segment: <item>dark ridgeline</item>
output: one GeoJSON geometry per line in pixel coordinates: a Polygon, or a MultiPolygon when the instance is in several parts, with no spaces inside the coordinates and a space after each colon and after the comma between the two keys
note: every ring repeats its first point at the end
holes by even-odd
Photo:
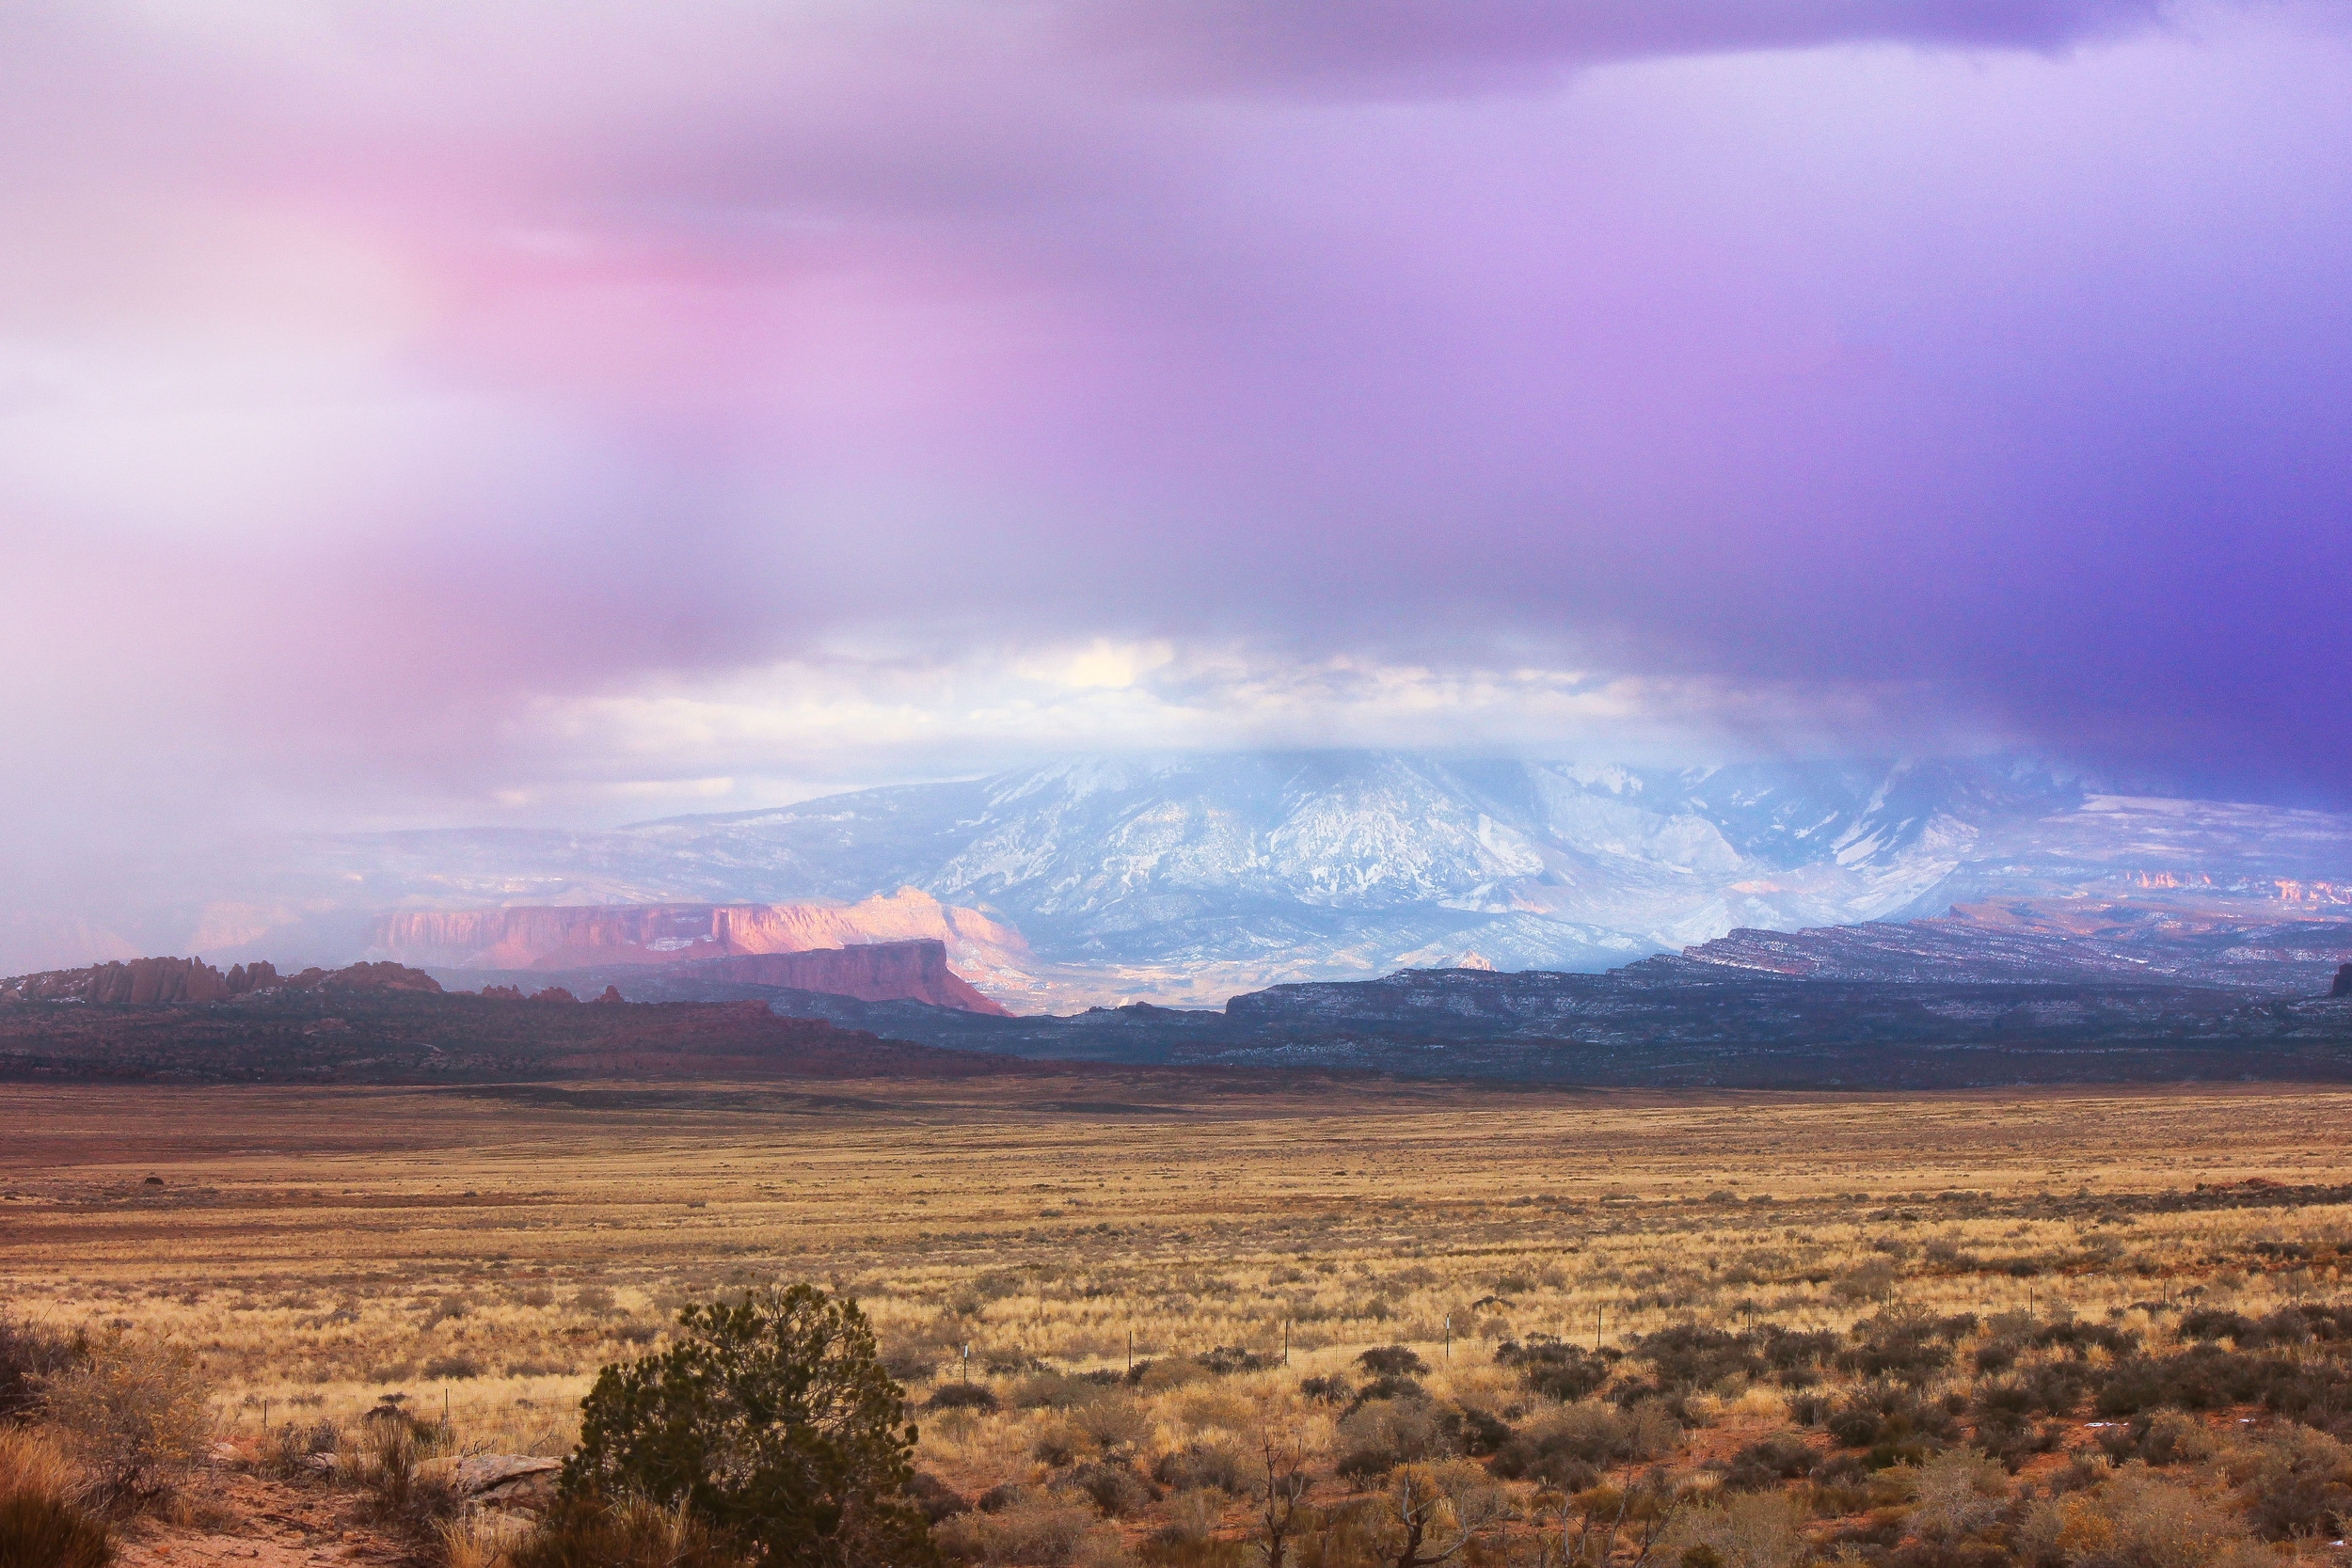
{"type": "Polygon", "coordinates": [[[1899,1087],[1992,1084],[2260,1079],[2352,1080],[2352,1013],[2319,994],[2352,949],[2352,926],[2311,920],[2248,927],[2153,922],[2143,930],[2108,922],[2096,933],[1941,919],[1786,932],[1748,930],[1600,974],[1413,969],[1375,980],[1295,983],[1232,997],[1220,1011],[1134,1004],[1062,1017],[985,1018],[902,1001],[878,1003],[672,974],[621,983],[633,999],[765,1000],[777,1010],[921,1042],[1056,1060],[1385,1072],[1588,1085],[1899,1087]]]}
{"type": "Polygon", "coordinates": [[[1294,983],[1233,997],[1221,1011],[1130,1005],[1061,1017],[1008,1018],[905,999],[879,1001],[757,982],[749,975],[794,972],[770,959],[529,975],[533,985],[443,995],[429,975],[390,963],[310,972],[228,997],[229,977],[188,960],[149,960],[0,984],[0,1075],[366,1081],[867,1075],[938,1077],[1044,1070],[1043,1062],[1377,1072],[1592,1085],[1879,1088],[2241,1079],[2352,1082],[2352,927],[2320,921],[2089,935],[1941,919],[1781,932],[1748,930],[1600,974],[1419,968],[1370,981],[1294,983]]]}
{"type": "Polygon", "coordinates": [[[899,1077],[948,1079],[1047,1070],[1006,1054],[938,1049],[775,1011],[764,1001],[628,1004],[612,995],[585,1005],[557,985],[530,995],[450,993],[422,972],[383,961],[279,977],[264,964],[231,973],[274,983],[230,993],[227,976],[194,960],[166,958],[20,978],[0,987],[0,1078],[26,1081],[81,1080],[317,1083],[479,1083],[498,1080],[899,1077]]]}

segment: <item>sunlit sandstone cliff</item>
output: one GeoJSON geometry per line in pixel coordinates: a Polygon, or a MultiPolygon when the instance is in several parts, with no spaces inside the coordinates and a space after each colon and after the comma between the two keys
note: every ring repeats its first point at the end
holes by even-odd
{"type": "Polygon", "coordinates": [[[976,911],[949,906],[912,888],[850,904],[674,904],[494,908],[460,911],[400,911],[380,916],[370,936],[370,956],[434,968],[566,970],[631,963],[674,964],[731,956],[792,953],[929,939],[944,944],[950,962],[993,969],[1025,960],[1027,949],[1019,932],[976,911]]]}

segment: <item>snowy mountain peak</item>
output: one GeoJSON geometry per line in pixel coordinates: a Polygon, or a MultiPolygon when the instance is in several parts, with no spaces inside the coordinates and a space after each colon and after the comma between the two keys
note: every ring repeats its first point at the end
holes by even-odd
{"type": "Polygon", "coordinates": [[[1019,988],[1096,985],[1095,995],[1218,1004],[1226,993],[1287,979],[1363,977],[1478,955],[1502,969],[1598,969],[1747,928],[1784,930],[1940,912],[1953,903],[2082,894],[2139,897],[2155,889],[2309,912],[2352,885],[2352,822],[2316,813],[2084,794],[2079,783],[2014,759],[1764,764],[1686,769],[1451,757],[1394,751],[1084,757],[982,779],[856,791],[773,810],[667,819],[598,833],[489,830],[357,836],[289,845],[281,864],[242,867],[241,907],[305,911],[313,944],[290,940],[291,925],[253,937],[256,954],[326,961],[360,911],[609,903],[850,903],[906,888],[1007,923],[1030,943],[1035,969],[998,974],[994,994],[1020,1006],[1019,988]]]}

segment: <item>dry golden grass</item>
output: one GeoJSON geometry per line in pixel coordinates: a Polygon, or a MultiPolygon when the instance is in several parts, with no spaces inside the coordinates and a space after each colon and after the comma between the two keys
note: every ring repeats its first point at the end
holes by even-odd
{"type": "MultiPolygon", "coordinates": [[[[916,1398],[964,1374],[993,1386],[1008,1408],[924,1415],[923,1462],[966,1493],[1045,1475],[1040,1446],[1132,1442],[1144,1462],[1196,1443],[1248,1452],[1270,1417],[1327,1429],[1334,1413],[1298,1405],[1300,1377],[1341,1370],[1367,1345],[1410,1343],[1435,1366],[1431,1394],[1477,1409],[1506,1404],[1517,1383],[1490,1359],[1495,1339],[1543,1332],[1608,1344],[1676,1322],[1845,1326],[1894,1298],[1942,1312],[2059,1308],[2165,1336],[2146,1304],[2187,1292],[2254,1314],[2289,1298],[2343,1294],[2336,1263],[2305,1264],[2256,1243],[2343,1244],[2343,1205],[2151,1212],[2137,1197],[2258,1178],[2292,1184],[2349,1180],[2341,1132],[2352,1091],[2273,1086],[1902,1095],[1651,1095],[1341,1082],[1295,1089],[1144,1072],[1055,1081],[514,1091],[42,1086],[0,1091],[0,1300],[37,1323],[157,1336],[203,1358],[229,1432],[350,1418],[391,1390],[427,1417],[448,1410],[463,1448],[561,1453],[595,1368],[656,1341],[678,1306],[755,1278],[816,1279],[857,1295],[916,1398]],[[1140,1386],[1075,1409],[1019,1408],[1020,1379],[1037,1366],[1080,1370],[1231,1345],[1279,1357],[1288,1338],[1288,1369],[1211,1380],[1168,1363],[1140,1386]]],[[[1783,1395],[1761,1386],[1699,1404],[1728,1444],[1785,1421],[1783,1395]]]]}

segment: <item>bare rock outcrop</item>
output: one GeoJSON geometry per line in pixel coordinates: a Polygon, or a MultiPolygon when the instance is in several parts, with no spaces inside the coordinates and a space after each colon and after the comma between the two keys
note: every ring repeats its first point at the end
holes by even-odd
{"type": "Polygon", "coordinates": [[[0,980],[0,995],[29,1001],[76,1001],[97,1005],[143,1006],[219,1002],[259,988],[243,965],[225,975],[199,958],[155,957],[103,963],[72,970],[54,971],[0,980]]]}
{"type": "Polygon", "coordinates": [[[1029,962],[1026,943],[1016,930],[977,911],[946,905],[913,887],[847,904],[674,904],[509,907],[493,909],[390,911],[378,918],[369,939],[370,952],[406,963],[455,969],[564,971],[622,965],[674,965],[730,956],[791,953],[929,939],[946,943],[963,963],[988,969],[1029,962]]]}
{"type": "Polygon", "coordinates": [[[289,989],[328,990],[408,990],[439,994],[444,988],[425,972],[390,961],[356,963],[332,971],[312,967],[282,982],[289,989]]]}
{"type": "Polygon", "coordinates": [[[179,1006],[224,1002],[251,993],[275,990],[395,990],[440,992],[440,985],[425,973],[391,962],[361,963],[332,971],[314,967],[284,977],[266,960],[233,966],[226,975],[199,958],[156,957],[0,979],[0,999],[29,1001],[68,1001],[104,1006],[179,1006]]]}
{"type": "Polygon", "coordinates": [[[936,941],[914,941],[792,953],[741,956],[709,959],[691,966],[692,974],[736,983],[783,987],[869,1001],[909,1000],[991,1016],[1012,1016],[950,970],[944,942],[936,941]]]}

